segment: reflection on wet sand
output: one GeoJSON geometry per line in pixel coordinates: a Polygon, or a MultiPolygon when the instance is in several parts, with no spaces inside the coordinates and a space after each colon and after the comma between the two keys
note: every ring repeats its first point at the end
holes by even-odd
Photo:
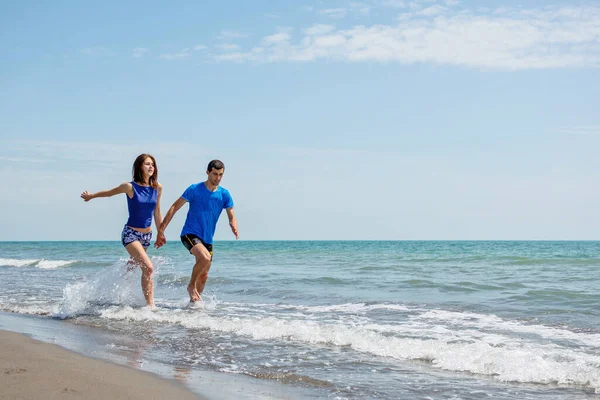
{"type": "Polygon", "coordinates": [[[182,365],[178,365],[180,366],[175,366],[173,371],[173,375],[176,380],[184,383],[188,380],[191,370],[188,366],[182,365]]]}
{"type": "MultiPolygon", "coordinates": [[[[151,347],[152,343],[144,340],[140,340],[133,343],[128,343],[120,346],[116,346],[114,353],[124,358],[127,365],[136,369],[143,369],[145,361],[144,357],[144,353],[151,347]]],[[[189,366],[182,363],[173,367],[172,375],[174,379],[183,383],[187,382],[191,372],[191,368],[189,366]]],[[[145,333],[151,335],[155,332],[146,329],[145,333]]]]}

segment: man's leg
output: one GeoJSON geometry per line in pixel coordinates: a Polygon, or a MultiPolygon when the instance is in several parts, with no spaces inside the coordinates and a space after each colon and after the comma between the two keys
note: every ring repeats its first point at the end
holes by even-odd
{"type": "Polygon", "coordinates": [[[207,281],[208,275],[211,265],[211,261],[209,261],[207,266],[205,270],[204,270],[199,274],[195,283],[195,288],[199,295],[202,295],[205,285],[207,281]]]}
{"type": "MultiPolygon", "coordinates": [[[[196,282],[202,277],[205,276],[204,281],[205,283],[211,263],[211,256],[209,252],[202,243],[198,243],[190,250],[191,254],[195,256],[196,262],[193,268],[191,278],[187,288],[190,297],[190,301],[193,302],[201,300],[201,291],[198,291],[196,282]]],[[[202,291],[204,287],[202,284],[202,291]]]]}

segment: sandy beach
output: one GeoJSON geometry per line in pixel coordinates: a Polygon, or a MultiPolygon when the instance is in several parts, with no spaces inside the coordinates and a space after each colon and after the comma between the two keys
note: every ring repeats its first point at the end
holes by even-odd
{"type": "Polygon", "coordinates": [[[52,399],[74,398],[89,399],[196,399],[200,398],[175,381],[164,379],[150,373],[92,358],[88,358],[58,346],[35,340],[23,335],[7,331],[0,331],[0,399],[37,399],[41,398],[52,399]]]}

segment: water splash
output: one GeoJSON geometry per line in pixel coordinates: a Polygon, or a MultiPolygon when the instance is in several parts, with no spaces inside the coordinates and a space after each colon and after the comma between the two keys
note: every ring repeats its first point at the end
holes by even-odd
{"type": "MultiPolygon", "coordinates": [[[[132,307],[143,307],[145,302],[141,287],[141,270],[128,264],[126,259],[121,259],[113,265],[102,270],[89,280],[68,285],[63,290],[63,299],[53,316],[62,319],[68,318],[83,314],[99,314],[102,309],[112,305],[116,305],[132,307]]],[[[155,272],[155,280],[158,273],[157,262],[154,260],[155,272]]]]}

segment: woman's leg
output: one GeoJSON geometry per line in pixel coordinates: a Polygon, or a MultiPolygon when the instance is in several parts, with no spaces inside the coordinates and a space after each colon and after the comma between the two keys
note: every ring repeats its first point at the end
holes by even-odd
{"type": "Polygon", "coordinates": [[[136,240],[130,243],[125,247],[133,261],[138,265],[139,265],[142,271],[141,283],[142,289],[147,305],[154,308],[153,279],[153,266],[151,261],[144,248],[140,242],[136,240]]]}

